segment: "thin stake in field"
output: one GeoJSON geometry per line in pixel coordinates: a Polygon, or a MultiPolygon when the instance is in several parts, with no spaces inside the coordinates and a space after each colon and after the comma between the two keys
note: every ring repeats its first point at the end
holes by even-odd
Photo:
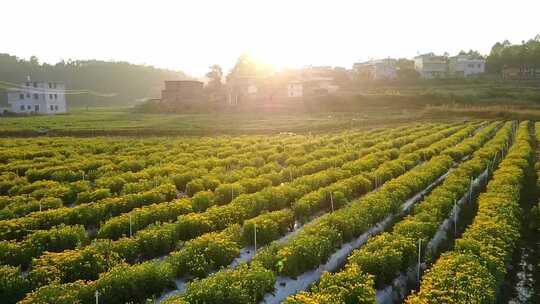
{"type": "Polygon", "coordinates": [[[254,227],[254,249],[256,255],[257,252],[257,226],[255,222],[254,227]]]}

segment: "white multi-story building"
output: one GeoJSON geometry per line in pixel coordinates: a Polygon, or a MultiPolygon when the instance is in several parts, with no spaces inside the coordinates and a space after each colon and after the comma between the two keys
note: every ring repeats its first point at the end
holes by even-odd
{"type": "Polygon", "coordinates": [[[353,70],[358,74],[363,76],[367,79],[372,80],[393,80],[397,78],[397,71],[394,59],[381,59],[379,60],[371,60],[366,62],[358,63],[354,63],[353,70]]]}
{"type": "Polygon", "coordinates": [[[481,58],[475,58],[470,56],[466,54],[462,54],[449,58],[449,71],[453,76],[457,76],[466,77],[477,74],[481,74],[485,72],[485,60],[481,58]]]}
{"type": "Polygon", "coordinates": [[[3,110],[14,113],[22,113],[51,114],[66,113],[67,111],[65,92],[65,85],[63,82],[53,81],[28,81],[15,88],[7,89],[7,107],[3,110]]]}
{"type": "Polygon", "coordinates": [[[422,78],[430,79],[435,78],[445,78],[448,74],[448,56],[438,56],[431,53],[427,53],[429,54],[420,55],[414,58],[415,69],[419,73],[422,78]]]}

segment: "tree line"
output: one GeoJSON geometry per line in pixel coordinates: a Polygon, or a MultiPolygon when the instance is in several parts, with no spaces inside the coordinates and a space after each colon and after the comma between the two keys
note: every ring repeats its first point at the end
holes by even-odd
{"type": "Polygon", "coordinates": [[[540,35],[538,35],[533,39],[531,39],[526,42],[524,41],[520,44],[512,44],[507,40],[502,42],[498,42],[492,47],[491,51],[486,60],[486,66],[489,72],[494,73],[500,73],[505,66],[507,67],[524,68],[522,67],[540,69],[540,35]]]}
{"type": "MultiPolygon", "coordinates": [[[[18,83],[25,82],[29,75],[33,80],[56,81],[64,81],[68,90],[87,90],[114,95],[109,97],[84,94],[80,95],[67,95],[68,106],[117,106],[133,104],[136,100],[159,96],[165,80],[186,79],[190,77],[183,72],[156,68],[152,66],[132,64],[127,62],[115,61],[85,60],[63,60],[55,64],[40,63],[37,57],[33,56],[28,60],[7,54],[0,54],[0,80],[5,82],[18,83]]],[[[0,91],[10,85],[0,84],[0,91]]]]}

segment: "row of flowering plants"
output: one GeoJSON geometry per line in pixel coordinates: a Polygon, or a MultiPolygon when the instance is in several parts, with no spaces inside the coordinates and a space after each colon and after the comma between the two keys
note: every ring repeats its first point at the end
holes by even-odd
{"type": "MultiPolygon", "coordinates": [[[[357,276],[348,279],[361,282],[362,290],[374,295],[376,289],[388,285],[400,272],[404,271],[417,261],[417,247],[418,239],[429,240],[434,236],[441,222],[448,217],[455,202],[468,192],[471,178],[477,176],[487,168],[495,155],[501,151],[510,140],[512,132],[512,123],[508,123],[493,137],[491,126],[486,128],[467,141],[475,150],[485,143],[474,155],[472,159],[461,164],[451,172],[442,184],[436,188],[421,202],[414,208],[412,214],[396,224],[391,232],[387,232],[371,238],[364,246],[354,251],[349,258],[345,269],[334,274],[326,273],[327,277],[340,278],[351,269],[358,269],[357,276]]],[[[322,280],[319,284],[309,292],[302,292],[289,298],[290,303],[309,303],[309,299],[316,299],[332,291],[332,286],[324,285],[322,280]]],[[[350,288],[342,291],[343,297],[357,299],[358,288],[350,288]]],[[[468,148],[462,147],[462,148],[471,152],[475,151],[468,148]]],[[[365,302],[358,300],[362,303],[372,303],[368,301],[365,302]]],[[[457,158],[462,159],[461,155],[457,158]]]]}
{"type": "MultiPolygon", "coordinates": [[[[268,252],[273,250],[280,245],[277,244],[273,244],[268,247],[263,249],[261,253],[257,254],[254,261],[250,266],[257,265],[261,265],[270,270],[275,274],[276,269],[271,264],[273,263],[268,263],[268,252]]],[[[188,289],[184,295],[178,298],[170,299],[171,303],[183,303],[186,299],[191,298],[200,299],[200,297],[206,297],[208,293],[195,288],[192,290],[197,290],[199,294],[193,294],[193,291],[188,289]]],[[[207,280],[210,281],[214,280],[216,276],[219,276],[219,272],[216,274],[210,275],[207,279],[203,279],[199,281],[195,281],[189,285],[192,286],[200,286],[205,284],[207,280]]],[[[311,244],[317,246],[317,248],[305,248],[304,252],[308,252],[312,249],[316,251],[321,249],[321,239],[313,240],[311,244]]],[[[414,166],[415,162],[421,157],[418,155],[414,156],[410,156],[405,158],[409,163],[410,161],[410,166],[414,166]]],[[[330,301],[330,299],[338,299],[337,295],[333,295],[335,291],[327,294],[324,298],[330,301]]],[[[458,135],[453,139],[458,141],[469,134],[469,132],[465,132],[458,135]]],[[[348,276],[352,280],[357,273],[352,269],[351,272],[348,276]]],[[[273,286],[268,285],[260,289],[267,290],[273,290],[273,286]]],[[[309,228],[309,223],[308,226],[300,231],[299,234],[305,233],[305,229],[309,228]]],[[[448,157],[446,161],[450,167],[452,162],[448,157]]],[[[379,171],[381,174],[381,176],[386,176],[387,173],[383,171],[379,171]]],[[[318,225],[317,228],[313,228],[313,230],[326,228],[318,225]]],[[[371,298],[374,296],[372,295],[366,295],[366,297],[371,298]]],[[[338,202],[336,204],[337,208],[341,207],[338,202]]],[[[278,269],[280,267],[279,262],[276,263],[278,269]]],[[[322,236],[325,232],[323,231],[319,231],[322,236]]],[[[339,201],[339,195],[336,196],[337,201],[339,201]]],[[[355,284],[353,280],[348,284],[355,284]]],[[[347,180],[351,181],[351,178],[343,180],[345,181],[347,180]]],[[[361,176],[355,176],[352,178],[357,178],[361,176]]],[[[251,288],[251,286],[247,286],[244,288],[251,288]]],[[[304,256],[303,259],[310,259],[304,256]]],[[[296,235],[291,237],[295,239],[296,235]]],[[[241,267],[250,267],[245,265],[241,267]]],[[[390,167],[383,167],[387,169],[390,167]]],[[[447,145],[451,145],[448,142],[447,145]]],[[[398,175],[402,173],[398,172],[398,175]]],[[[393,161],[395,162],[399,160],[393,161]]],[[[335,183],[337,184],[341,182],[335,183]]],[[[307,242],[306,245],[311,246],[307,244],[307,242]]],[[[366,180],[365,178],[362,179],[366,180]]]]}
{"type": "MultiPolygon", "coordinates": [[[[271,271],[274,276],[278,273],[285,275],[296,275],[308,269],[315,267],[325,260],[324,255],[328,256],[343,242],[353,237],[351,229],[354,229],[354,221],[346,221],[346,219],[358,218],[359,214],[355,214],[361,209],[352,207],[359,202],[353,202],[350,207],[345,207],[333,213],[325,215],[308,224],[289,240],[282,244],[273,243],[261,250],[255,257],[250,266],[244,265],[240,267],[263,267],[271,271]]],[[[403,183],[407,184],[406,180],[423,183],[416,187],[411,184],[410,191],[418,191],[427,185],[429,180],[439,176],[451,167],[453,163],[450,157],[438,157],[404,175],[403,183]],[[424,172],[425,176],[419,172],[424,172]],[[412,179],[413,175],[417,179],[412,179]]],[[[198,301],[209,296],[212,291],[205,291],[195,287],[203,286],[228,271],[220,271],[215,274],[211,274],[208,278],[193,281],[184,295],[170,299],[170,303],[184,303],[188,299],[198,301]]],[[[386,183],[378,192],[368,194],[364,199],[380,192],[388,196],[392,193],[398,193],[397,183],[387,183],[394,186],[385,187],[386,183]]],[[[342,299],[337,288],[317,300],[331,302],[335,300],[342,299]]],[[[401,166],[406,161],[411,168],[420,160],[420,155],[409,155],[415,153],[408,153],[408,157],[403,157],[401,166]]],[[[374,293],[367,284],[360,289],[367,291],[363,296],[367,299],[374,299],[374,293]]],[[[244,291],[255,286],[264,285],[262,281],[255,281],[244,287],[244,291]]],[[[359,269],[351,269],[351,274],[343,274],[344,278],[357,273],[359,269]]],[[[367,222],[356,230],[367,229],[367,222]]],[[[350,282],[340,288],[355,285],[354,281],[350,282]]],[[[470,133],[466,132],[458,136],[462,139],[470,133]]],[[[380,171],[381,176],[387,176],[388,172],[380,171]]],[[[378,199],[373,196],[373,200],[367,200],[373,202],[378,199]]],[[[273,286],[268,286],[269,291],[273,290],[273,286]]],[[[399,171],[395,174],[400,175],[404,171],[399,171]]],[[[448,145],[456,143],[448,141],[448,145]]],[[[335,281],[328,281],[329,285],[335,281]]],[[[398,202],[394,201],[396,205],[393,209],[397,206],[398,202]]],[[[407,195],[403,191],[401,195],[407,195]]],[[[392,211],[388,209],[387,214],[392,211]]]]}
{"type": "MultiPolygon", "coordinates": [[[[228,265],[238,256],[241,248],[246,246],[253,245],[256,239],[259,246],[267,244],[290,231],[296,217],[298,219],[297,213],[287,208],[281,210],[265,213],[244,222],[242,228],[242,238],[230,233],[228,229],[219,233],[211,232],[189,241],[178,251],[172,253],[167,261],[172,264],[178,278],[188,275],[203,277],[210,273],[228,265]]],[[[348,201],[358,197],[372,190],[374,183],[363,177],[362,170],[357,170],[353,164],[363,169],[364,173],[374,170],[382,163],[398,156],[397,150],[390,148],[390,150],[376,152],[365,156],[359,160],[350,162],[345,166],[351,173],[355,172],[359,174],[339,180],[331,184],[308,193],[293,203],[293,207],[299,202],[316,202],[317,206],[312,208],[307,215],[313,215],[322,210],[326,211],[332,208],[338,209],[344,206],[348,201]]]]}
{"type": "Polygon", "coordinates": [[[61,224],[67,224],[71,225],[80,224],[87,226],[97,226],[102,221],[141,206],[159,202],[169,201],[176,197],[176,188],[171,183],[161,185],[151,190],[142,193],[130,194],[116,198],[109,198],[90,204],[81,205],[74,208],[61,208],[32,213],[27,216],[8,220],[0,221],[0,239],[6,240],[11,239],[20,239],[34,230],[41,229],[46,229],[61,224]]]}
{"type": "MultiPolygon", "coordinates": [[[[172,264],[178,277],[189,275],[204,277],[210,273],[230,264],[239,254],[241,248],[250,245],[254,245],[256,239],[259,246],[267,244],[291,231],[297,213],[288,208],[280,210],[264,213],[252,219],[244,221],[241,231],[242,237],[230,233],[230,228],[218,233],[210,232],[185,243],[183,248],[171,254],[167,261],[172,264]]],[[[309,214],[313,215],[319,210],[331,209],[328,194],[332,193],[333,208],[337,209],[345,205],[347,201],[368,192],[373,188],[373,184],[361,174],[349,177],[343,178],[331,184],[308,193],[293,203],[293,205],[301,201],[317,201],[318,207],[311,210],[309,214]],[[322,200],[328,200],[326,207],[322,200]]],[[[359,160],[347,163],[347,167],[351,172],[359,172],[352,164],[360,167],[368,172],[376,168],[381,162],[388,161],[390,156],[397,157],[396,150],[391,148],[390,150],[377,152],[367,155],[359,160]],[[373,156],[377,156],[377,162],[373,161],[373,156]]]]}
{"type": "MultiPolygon", "coordinates": [[[[118,217],[113,217],[102,225],[98,232],[98,237],[103,238],[117,239],[129,231],[129,223],[131,217],[132,221],[131,229],[133,233],[155,222],[167,222],[176,219],[179,215],[187,213],[190,211],[201,212],[216,204],[221,205],[225,204],[234,198],[244,193],[254,193],[276,184],[280,184],[288,179],[288,174],[284,173],[287,169],[284,169],[279,172],[280,167],[275,163],[271,163],[258,170],[249,170],[247,177],[232,184],[222,184],[216,187],[214,191],[205,191],[197,192],[190,202],[192,204],[191,209],[187,206],[187,202],[181,205],[177,203],[173,205],[169,204],[156,204],[137,209],[118,217]],[[137,219],[135,225],[133,219],[137,219]]],[[[187,183],[186,188],[191,184],[195,179],[187,183]]],[[[334,158],[340,158],[334,154],[334,158]]],[[[349,157],[349,152],[345,157],[349,157]]]]}
{"type": "MultiPolygon", "coordinates": [[[[36,287],[53,282],[70,282],[80,279],[87,279],[94,280],[98,278],[98,274],[119,265],[123,259],[133,262],[141,257],[147,258],[157,256],[175,249],[178,238],[176,224],[159,224],[151,226],[136,233],[133,238],[123,238],[113,242],[106,240],[95,241],[89,246],[83,248],[57,253],[51,252],[45,254],[33,262],[28,278],[35,282],[36,287]]],[[[312,187],[319,187],[317,180],[327,182],[342,176],[346,171],[329,168],[326,173],[311,177],[305,177],[302,183],[296,183],[304,188],[307,183],[312,187]]],[[[151,209],[141,208],[137,210],[143,213],[142,218],[144,219],[153,217],[151,209]]],[[[276,232],[261,230],[262,236],[276,232]]],[[[132,225],[136,226],[135,214],[132,214],[132,225]]],[[[127,216],[121,216],[124,218],[119,222],[126,223],[127,216]]],[[[155,204],[155,208],[165,204],[155,204]]],[[[182,204],[183,208],[187,206],[182,204]]]]}
{"type": "Polygon", "coordinates": [[[478,203],[478,211],[471,225],[466,229],[461,238],[456,240],[454,249],[444,254],[434,264],[423,278],[419,291],[407,298],[407,303],[435,303],[443,299],[448,303],[493,303],[496,299],[498,290],[507,272],[507,266],[511,260],[514,249],[520,237],[520,229],[522,213],[520,206],[520,194],[526,178],[532,168],[534,153],[531,143],[531,136],[528,122],[522,122],[519,127],[515,141],[504,160],[500,163],[499,168],[494,172],[492,180],[488,183],[486,191],[479,196],[478,203]]]}
{"type": "MultiPolygon", "coordinates": [[[[140,231],[132,238],[122,238],[114,242],[100,241],[82,251],[67,251],[61,254],[51,255],[45,255],[36,262],[28,277],[39,282],[36,286],[48,284],[52,282],[69,282],[79,279],[101,280],[98,274],[108,267],[113,269],[122,264],[114,257],[122,257],[132,261],[142,252],[144,256],[151,257],[173,250],[178,239],[177,228],[177,222],[149,227],[140,231]],[[92,265],[85,269],[86,273],[75,273],[83,265],[92,265]],[[43,274],[47,269],[58,275],[48,276],[43,274]],[[72,261],[69,263],[62,262],[65,260],[72,261]]],[[[232,259],[238,255],[238,250],[249,241],[249,221],[239,235],[233,232],[234,225],[223,225],[226,229],[222,232],[210,233],[186,243],[182,249],[174,254],[167,260],[176,275],[181,274],[205,275],[209,272],[229,263],[232,259]]],[[[321,172],[306,176],[293,181],[290,186],[270,187],[268,194],[277,195],[285,195],[278,199],[271,198],[267,201],[277,202],[285,200],[277,209],[281,209],[289,204],[285,202],[295,197],[288,198],[287,192],[277,191],[286,188],[293,193],[297,191],[307,191],[320,188],[321,182],[326,183],[345,178],[350,175],[347,171],[330,168],[321,172]],[[293,185],[299,189],[294,190],[293,185]]],[[[277,211],[263,214],[253,220],[268,224],[262,224],[257,232],[264,245],[265,239],[271,240],[286,230],[285,226],[290,226],[292,213],[288,211],[277,211]]],[[[459,130],[455,127],[453,131],[441,132],[440,138],[459,130]]],[[[50,288],[45,286],[43,290],[50,288]]],[[[418,137],[424,135],[420,133],[418,137]]],[[[265,212],[262,210],[257,213],[265,212]]]]}
{"type": "MultiPolygon", "coordinates": [[[[531,208],[529,226],[533,231],[537,233],[540,229],[540,199],[538,203],[531,208]]],[[[537,189],[540,189],[540,150],[537,146],[537,162],[535,163],[535,167],[537,178],[536,183],[537,189]]],[[[535,131],[536,143],[540,142],[540,121],[535,124],[535,131]]]]}

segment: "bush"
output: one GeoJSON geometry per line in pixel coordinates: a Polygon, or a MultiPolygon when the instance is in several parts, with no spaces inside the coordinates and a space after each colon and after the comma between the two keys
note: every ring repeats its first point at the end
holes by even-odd
{"type": "Polygon", "coordinates": [[[2,299],[2,303],[15,303],[21,299],[31,288],[30,283],[23,277],[21,272],[19,268],[5,265],[0,265],[0,299],[2,299]]]}

